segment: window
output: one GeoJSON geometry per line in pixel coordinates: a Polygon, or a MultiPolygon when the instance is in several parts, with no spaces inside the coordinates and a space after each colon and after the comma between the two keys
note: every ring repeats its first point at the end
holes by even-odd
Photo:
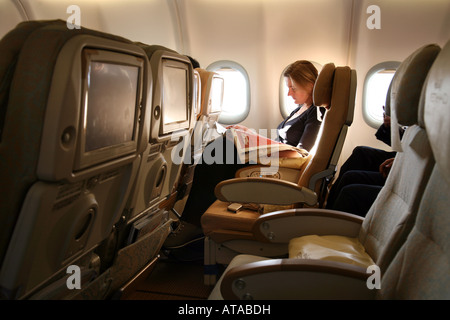
{"type": "Polygon", "coordinates": [[[374,128],[378,128],[383,122],[383,106],[385,105],[387,92],[393,77],[400,63],[395,61],[386,61],[378,64],[371,68],[367,74],[364,82],[363,93],[363,100],[362,104],[363,112],[363,116],[366,123],[374,128]]]}
{"type": "MultiPolygon", "coordinates": [[[[288,87],[287,87],[284,75],[285,70],[290,66],[288,64],[283,70],[280,77],[279,88],[279,99],[280,111],[282,115],[283,119],[290,115],[293,110],[299,106],[294,103],[294,101],[292,98],[288,96],[288,87]]],[[[319,73],[322,69],[322,65],[316,62],[312,61],[311,62],[317,69],[319,73]]]]}
{"type": "Polygon", "coordinates": [[[235,124],[244,120],[247,116],[250,110],[250,87],[248,75],[244,68],[238,63],[231,61],[218,61],[209,65],[206,69],[217,73],[223,77],[224,81],[224,91],[222,111],[218,119],[219,123],[226,124],[235,124]]]}

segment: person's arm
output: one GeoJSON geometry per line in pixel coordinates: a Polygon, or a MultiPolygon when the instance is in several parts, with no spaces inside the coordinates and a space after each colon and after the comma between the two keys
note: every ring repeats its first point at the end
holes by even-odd
{"type": "Polygon", "coordinates": [[[316,109],[319,107],[314,107],[316,112],[310,112],[306,120],[303,132],[298,142],[297,147],[303,149],[310,151],[314,145],[321,125],[321,121],[319,121],[317,117],[317,113],[320,112],[320,109],[316,109]]]}
{"type": "MultiPolygon", "coordinates": [[[[391,118],[383,112],[383,123],[379,128],[375,134],[376,138],[389,146],[391,146],[391,130],[390,132],[391,124],[391,118]]],[[[383,108],[384,110],[384,105],[383,108]]]]}
{"type": "Polygon", "coordinates": [[[230,129],[232,128],[238,130],[247,131],[251,130],[245,126],[241,125],[237,125],[239,124],[235,125],[230,125],[226,127],[226,129],[230,129]]]}

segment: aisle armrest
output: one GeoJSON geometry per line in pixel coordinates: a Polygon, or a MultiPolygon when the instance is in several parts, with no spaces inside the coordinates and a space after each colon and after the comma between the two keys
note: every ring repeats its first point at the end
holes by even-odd
{"type": "Polygon", "coordinates": [[[349,213],[338,211],[325,209],[311,208],[304,208],[300,209],[293,209],[278,211],[262,215],[257,218],[252,231],[255,238],[275,243],[289,243],[290,240],[297,237],[314,234],[317,235],[336,235],[348,237],[358,237],[359,232],[364,218],[349,213]]]}
{"type": "Polygon", "coordinates": [[[312,206],[317,204],[317,197],[316,193],[304,187],[302,187],[294,183],[278,179],[268,178],[246,177],[248,178],[236,178],[223,181],[216,186],[215,191],[216,196],[219,200],[227,202],[250,203],[260,203],[267,204],[288,205],[298,203],[305,203],[312,206]]]}
{"type": "Polygon", "coordinates": [[[220,287],[221,296],[225,299],[252,299],[257,300],[278,299],[375,299],[376,290],[368,289],[367,280],[371,273],[364,268],[348,264],[321,260],[289,259],[271,259],[239,265],[227,270],[221,280],[220,287]]]}

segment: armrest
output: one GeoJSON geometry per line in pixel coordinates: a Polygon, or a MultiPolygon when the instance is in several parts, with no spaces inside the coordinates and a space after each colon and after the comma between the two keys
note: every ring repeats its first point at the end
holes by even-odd
{"type": "Polygon", "coordinates": [[[321,260],[289,259],[270,259],[241,265],[230,269],[224,275],[220,285],[220,291],[224,299],[252,299],[256,300],[275,299],[282,299],[286,300],[295,299],[374,299],[376,292],[367,288],[367,279],[371,274],[364,268],[348,264],[321,260]]]}
{"type": "Polygon", "coordinates": [[[305,203],[312,206],[317,204],[317,196],[315,192],[291,182],[270,178],[263,178],[249,177],[247,178],[236,178],[223,181],[218,184],[215,189],[215,195],[219,200],[227,202],[250,203],[259,203],[268,204],[287,205],[297,203],[305,203]]]}
{"type": "Polygon", "coordinates": [[[348,213],[334,210],[311,208],[303,208],[301,209],[291,209],[274,212],[262,215],[257,218],[252,231],[255,237],[265,241],[276,243],[288,243],[293,238],[311,234],[322,235],[337,235],[349,237],[357,237],[359,233],[364,218],[348,213]]]}

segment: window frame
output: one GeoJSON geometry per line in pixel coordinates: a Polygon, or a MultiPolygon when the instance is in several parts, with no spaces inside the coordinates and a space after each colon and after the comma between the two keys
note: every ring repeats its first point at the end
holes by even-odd
{"type": "MultiPolygon", "coordinates": [[[[250,80],[247,72],[244,67],[240,64],[234,61],[228,60],[219,60],[221,61],[216,61],[210,64],[205,69],[209,71],[216,72],[220,69],[227,68],[235,70],[241,73],[244,77],[246,84],[247,97],[244,111],[238,114],[234,114],[221,112],[218,121],[219,123],[228,125],[235,124],[239,123],[245,120],[250,112],[251,93],[250,88],[250,80]]],[[[226,89],[224,93],[226,95],[226,89]]]]}
{"type": "Polygon", "coordinates": [[[397,70],[401,62],[397,61],[385,61],[377,64],[370,68],[365,77],[363,85],[362,104],[362,108],[363,118],[367,125],[368,125],[377,130],[383,122],[372,117],[369,108],[369,106],[366,100],[367,99],[369,87],[368,86],[371,77],[381,71],[388,70],[397,70]]]}

